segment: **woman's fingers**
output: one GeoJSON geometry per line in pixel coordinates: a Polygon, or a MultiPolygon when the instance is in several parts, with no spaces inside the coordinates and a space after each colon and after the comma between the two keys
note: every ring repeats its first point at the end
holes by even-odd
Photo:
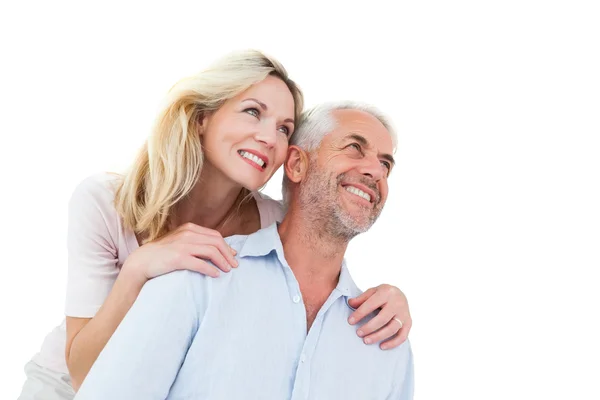
{"type": "Polygon", "coordinates": [[[403,326],[401,330],[394,336],[388,340],[381,343],[379,347],[383,350],[386,350],[394,348],[399,346],[406,341],[411,327],[409,326],[403,326]]]}
{"type": "Polygon", "coordinates": [[[179,234],[178,243],[180,243],[197,246],[211,246],[217,249],[227,261],[228,264],[232,267],[238,267],[238,262],[232,252],[232,248],[228,245],[222,237],[218,236],[205,235],[195,232],[189,231],[183,231],[179,234]]]}
{"type": "Polygon", "coordinates": [[[215,278],[219,277],[220,273],[219,270],[209,263],[201,259],[192,256],[183,257],[178,265],[178,270],[188,270],[197,272],[215,278]]]}
{"type": "MultiPolygon", "coordinates": [[[[376,310],[384,304],[384,296],[380,291],[373,290],[368,298],[351,314],[348,320],[350,324],[354,324],[359,322],[366,316],[372,312],[376,310]]],[[[370,290],[362,294],[364,295],[369,292],[370,290]]]]}
{"type": "Polygon", "coordinates": [[[225,272],[229,272],[232,267],[228,260],[223,255],[222,250],[214,246],[208,245],[187,245],[187,252],[192,256],[205,260],[210,260],[214,265],[220,269],[225,272]]]}
{"type": "Polygon", "coordinates": [[[205,244],[213,246],[218,250],[227,261],[228,264],[232,267],[238,267],[238,262],[235,258],[234,253],[231,252],[232,248],[227,244],[223,238],[219,237],[210,236],[205,238],[206,240],[205,244]]]}
{"type": "Polygon", "coordinates": [[[396,337],[396,336],[400,331],[400,324],[396,320],[392,319],[382,328],[375,332],[365,337],[363,341],[367,344],[370,344],[380,342],[386,340],[390,340],[396,337]]]}
{"type": "Polygon", "coordinates": [[[238,253],[225,242],[222,236],[218,231],[200,226],[192,223],[185,223],[176,229],[173,233],[175,237],[182,237],[187,238],[194,239],[198,240],[200,238],[197,235],[209,237],[215,239],[220,239],[224,245],[233,256],[234,256],[238,253]],[[189,235],[194,233],[195,235],[189,235]]]}
{"type": "Polygon", "coordinates": [[[365,324],[358,328],[357,331],[358,336],[370,339],[364,343],[373,343],[380,340],[387,339],[398,332],[400,328],[400,325],[397,321],[393,320],[393,314],[390,315],[382,310],[378,314],[365,324]],[[391,325],[390,322],[394,322],[391,325]]]}
{"type": "Polygon", "coordinates": [[[357,297],[355,298],[350,298],[348,301],[351,307],[355,308],[355,309],[359,307],[370,297],[376,292],[376,288],[371,288],[366,291],[357,297]]]}

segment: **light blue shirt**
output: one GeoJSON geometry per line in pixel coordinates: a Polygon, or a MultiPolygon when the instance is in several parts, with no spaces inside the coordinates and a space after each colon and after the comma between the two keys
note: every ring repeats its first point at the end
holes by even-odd
{"type": "Polygon", "coordinates": [[[346,301],[360,294],[345,265],[342,266],[338,284],[318,313],[308,334],[305,308],[298,282],[285,259],[276,223],[251,235],[230,237],[226,240],[238,253],[239,267],[216,279],[188,271],[174,272],[149,281],[95,363],[76,396],[76,400],[143,400],[147,399],[276,400],[366,400],[370,399],[407,400],[413,397],[413,361],[409,341],[394,349],[383,351],[375,344],[366,346],[356,334],[356,327],[346,322],[353,310],[346,301]]]}

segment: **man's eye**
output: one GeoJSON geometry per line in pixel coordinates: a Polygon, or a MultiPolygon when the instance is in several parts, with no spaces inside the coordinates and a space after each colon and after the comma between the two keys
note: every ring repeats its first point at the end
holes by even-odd
{"type": "Polygon", "coordinates": [[[381,161],[381,165],[383,165],[389,172],[391,169],[391,164],[389,162],[385,161],[381,161]]]}
{"type": "Polygon", "coordinates": [[[352,147],[359,151],[361,151],[361,146],[357,143],[352,143],[347,147],[352,147]]]}
{"type": "Polygon", "coordinates": [[[255,108],[248,108],[243,111],[255,117],[258,117],[260,114],[259,110],[255,108]]]}

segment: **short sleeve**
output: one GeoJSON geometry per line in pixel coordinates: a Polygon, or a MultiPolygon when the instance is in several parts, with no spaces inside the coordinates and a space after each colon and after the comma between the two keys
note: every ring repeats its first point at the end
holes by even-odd
{"type": "Polygon", "coordinates": [[[281,222],[285,214],[284,211],[283,202],[275,200],[264,194],[260,192],[254,192],[254,196],[256,201],[260,216],[261,224],[261,229],[269,226],[276,222],[281,222]]]}
{"type": "Polygon", "coordinates": [[[89,318],[93,317],[99,309],[110,292],[120,270],[118,266],[118,252],[116,243],[118,243],[118,215],[114,207],[114,193],[111,189],[108,175],[96,175],[86,179],[79,184],[74,191],[69,202],[68,213],[68,232],[67,237],[68,259],[68,275],[65,314],[72,317],[89,318]]]}

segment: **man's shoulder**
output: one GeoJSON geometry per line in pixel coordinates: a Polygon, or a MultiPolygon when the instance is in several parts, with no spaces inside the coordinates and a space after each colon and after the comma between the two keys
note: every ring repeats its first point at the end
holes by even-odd
{"type": "Polygon", "coordinates": [[[205,287],[210,277],[195,271],[187,270],[177,270],[156,277],[147,282],[144,286],[156,291],[157,290],[162,292],[194,290],[199,287],[205,287]]]}
{"type": "Polygon", "coordinates": [[[225,240],[238,254],[236,255],[238,258],[248,256],[258,257],[267,255],[281,246],[280,237],[279,237],[277,224],[274,221],[271,225],[262,228],[255,232],[248,235],[235,235],[227,237],[225,240]]]}
{"type": "MultiPolygon", "coordinates": [[[[214,278],[198,272],[189,270],[177,270],[172,272],[162,275],[152,279],[146,284],[159,285],[165,288],[171,288],[181,290],[187,288],[195,289],[200,287],[204,287],[214,280],[221,281],[220,277],[225,277],[230,275],[232,271],[229,273],[224,273],[222,272],[219,278],[214,278]]],[[[234,235],[225,238],[225,242],[239,254],[244,246],[247,240],[252,235],[234,235]]],[[[209,259],[208,263],[213,266],[214,266],[209,259]]],[[[239,257],[235,258],[241,261],[239,257]]]]}
{"type": "Polygon", "coordinates": [[[411,345],[409,339],[406,339],[402,344],[392,349],[385,350],[385,352],[390,352],[395,355],[393,356],[399,360],[405,360],[412,359],[412,350],[411,345]]]}
{"type": "Polygon", "coordinates": [[[238,253],[240,252],[247,240],[250,235],[234,235],[225,238],[226,243],[231,247],[238,253]]]}

